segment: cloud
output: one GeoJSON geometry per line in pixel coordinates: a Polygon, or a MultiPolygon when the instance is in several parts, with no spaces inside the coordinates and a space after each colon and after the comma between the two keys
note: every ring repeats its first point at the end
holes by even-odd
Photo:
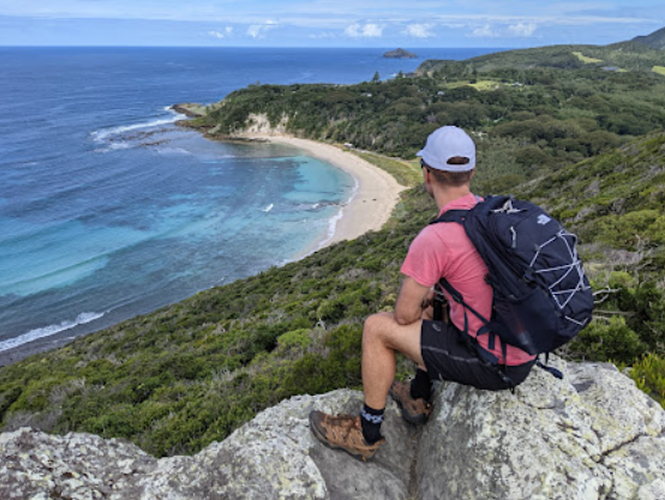
{"type": "Polygon", "coordinates": [[[480,26],[472,27],[472,32],[466,36],[473,38],[514,38],[519,37],[526,38],[533,37],[538,27],[536,22],[524,20],[515,20],[511,21],[495,20],[495,24],[488,23],[480,26]]]}
{"type": "Polygon", "coordinates": [[[233,35],[233,31],[234,31],[233,27],[229,26],[228,26],[224,28],[223,33],[222,31],[212,30],[208,32],[208,35],[214,38],[220,39],[224,39],[225,38],[233,35]]]}
{"type": "Polygon", "coordinates": [[[514,25],[510,25],[507,30],[513,35],[519,37],[531,37],[535,31],[537,27],[535,23],[530,23],[520,22],[514,25]]]}
{"type": "Polygon", "coordinates": [[[406,26],[404,33],[410,36],[417,38],[426,38],[436,36],[431,31],[433,25],[425,23],[426,24],[419,24],[411,24],[406,26]]]}
{"type": "Polygon", "coordinates": [[[349,26],[345,29],[344,33],[348,36],[355,38],[359,38],[363,37],[367,38],[378,37],[382,37],[383,27],[373,23],[368,23],[363,26],[357,23],[354,24],[349,26]]]}
{"type": "Polygon", "coordinates": [[[335,34],[333,33],[327,32],[323,32],[321,33],[317,33],[309,34],[307,38],[319,40],[332,39],[333,39],[337,38],[335,34]]]}
{"type": "Polygon", "coordinates": [[[488,24],[480,27],[474,28],[469,36],[475,38],[493,38],[498,37],[501,35],[496,31],[488,24]]]}
{"type": "Polygon", "coordinates": [[[267,20],[262,24],[254,24],[249,26],[247,30],[247,34],[253,38],[256,39],[264,38],[266,33],[277,26],[278,23],[271,20],[267,20]]]}

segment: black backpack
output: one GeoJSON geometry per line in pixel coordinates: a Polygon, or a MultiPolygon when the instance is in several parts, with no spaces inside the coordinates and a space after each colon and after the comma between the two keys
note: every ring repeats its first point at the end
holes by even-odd
{"type": "MultiPolygon", "coordinates": [[[[486,281],[492,286],[494,294],[491,319],[485,318],[467,304],[461,294],[443,278],[439,283],[465,310],[465,334],[468,334],[467,310],[479,318],[484,326],[479,329],[478,335],[489,334],[489,348],[494,349],[497,335],[501,341],[505,358],[505,344],[515,346],[533,355],[550,352],[572,339],[590,321],[593,307],[593,295],[576,250],[577,237],[564,229],[560,223],[535,204],[505,196],[490,196],[470,210],[450,210],[431,223],[460,222],[490,271],[486,281]]],[[[537,362],[560,379],[563,375],[557,370],[537,362]]],[[[496,363],[496,357],[486,351],[482,357],[496,363]]]]}

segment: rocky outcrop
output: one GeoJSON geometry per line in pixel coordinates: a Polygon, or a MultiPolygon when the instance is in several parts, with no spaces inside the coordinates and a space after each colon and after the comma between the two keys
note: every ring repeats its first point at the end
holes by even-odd
{"type": "Polygon", "coordinates": [[[467,390],[453,384],[445,386],[438,399],[438,410],[433,421],[424,429],[418,452],[419,493],[422,498],[571,499],[610,499],[651,498],[646,492],[660,492],[654,498],[665,498],[665,410],[635,388],[634,383],[610,365],[571,365],[564,367],[566,378],[560,382],[537,368],[515,395],[467,390]]]}
{"type": "Polygon", "coordinates": [[[243,129],[235,131],[232,135],[235,137],[253,136],[278,136],[287,135],[288,116],[283,115],[279,122],[274,125],[272,124],[265,113],[260,114],[254,113],[250,113],[248,116],[243,129]]]}
{"type": "Polygon", "coordinates": [[[287,128],[289,121],[288,117],[284,114],[276,125],[271,123],[266,113],[250,113],[242,126],[232,131],[225,131],[221,125],[202,124],[191,120],[182,120],[175,123],[180,126],[197,130],[202,133],[209,139],[217,140],[247,142],[264,142],[268,141],[270,137],[291,137],[292,135],[287,132],[287,128]]]}
{"type": "Polygon", "coordinates": [[[196,118],[206,115],[205,106],[197,103],[181,103],[173,105],[169,108],[176,112],[184,115],[191,118],[196,118]]]}
{"type": "Polygon", "coordinates": [[[263,412],[223,442],[213,444],[195,456],[155,459],[129,443],[83,434],[52,436],[26,428],[0,436],[0,498],[235,499],[403,499],[407,498],[434,499],[660,499],[665,498],[665,411],[611,365],[558,363],[567,375],[562,382],[537,369],[513,394],[509,392],[492,393],[450,383],[441,385],[436,397],[436,406],[428,425],[418,429],[403,422],[394,403],[389,404],[383,431],[388,440],[373,461],[365,463],[321,444],[309,433],[307,415],[314,408],[333,413],[357,413],[362,397],[358,391],[342,390],[319,396],[297,396],[263,412]]]}

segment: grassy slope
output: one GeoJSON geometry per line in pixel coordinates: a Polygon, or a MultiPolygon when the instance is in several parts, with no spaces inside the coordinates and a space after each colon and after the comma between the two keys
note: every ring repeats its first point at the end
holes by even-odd
{"type": "MultiPolygon", "coordinates": [[[[665,52],[641,43],[631,42],[623,42],[607,46],[585,45],[561,45],[508,51],[476,57],[463,62],[464,65],[471,65],[478,71],[487,71],[506,68],[516,70],[534,68],[548,68],[579,69],[585,66],[592,65],[599,67],[612,66],[637,71],[649,71],[654,65],[661,64],[665,59],[665,52]]],[[[425,61],[418,70],[419,74],[436,71],[443,65],[448,64],[460,64],[452,61],[425,61]]]]}
{"type": "MultiPolygon", "coordinates": [[[[658,133],[635,141],[614,151],[566,168],[522,187],[519,194],[541,204],[579,236],[588,274],[598,293],[595,323],[581,334],[579,340],[568,347],[568,353],[578,357],[617,361],[630,364],[648,351],[663,356],[665,352],[665,294],[663,289],[665,254],[665,134],[658,133]]],[[[656,397],[665,402],[665,374],[665,365],[652,373],[656,397]]]]}

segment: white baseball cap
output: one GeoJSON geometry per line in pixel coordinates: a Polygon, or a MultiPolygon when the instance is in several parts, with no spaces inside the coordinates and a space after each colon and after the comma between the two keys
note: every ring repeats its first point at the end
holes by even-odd
{"type": "Polygon", "coordinates": [[[464,130],[454,126],[444,126],[434,131],[428,136],[425,147],[417,153],[429,167],[439,170],[454,172],[462,172],[469,171],[475,168],[476,160],[476,150],[474,142],[464,130]],[[449,160],[455,157],[461,157],[469,159],[468,163],[462,164],[450,164],[449,160]]]}

